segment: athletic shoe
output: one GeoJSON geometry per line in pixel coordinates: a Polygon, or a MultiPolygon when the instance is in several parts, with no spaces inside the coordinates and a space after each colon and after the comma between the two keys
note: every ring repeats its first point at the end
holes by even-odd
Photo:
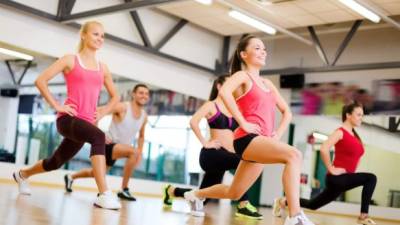
{"type": "Polygon", "coordinates": [[[165,185],[163,189],[163,204],[164,208],[171,208],[173,203],[173,197],[169,195],[168,191],[171,186],[170,184],[166,185],[165,185]]]}
{"type": "Polygon", "coordinates": [[[98,195],[94,203],[94,205],[100,208],[108,209],[117,210],[121,208],[121,205],[117,199],[111,191],[106,191],[106,192],[99,194],[98,195]]]}
{"type": "Polygon", "coordinates": [[[282,197],[279,198],[275,198],[273,203],[272,214],[273,216],[277,217],[281,217],[283,216],[284,208],[282,208],[281,204],[281,200],[285,199],[282,197]]]}
{"type": "Polygon", "coordinates": [[[194,191],[193,189],[192,191],[184,192],[184,197],[189,203],[191,208],[191,212],[190,212],[192,216],[200,217],[204,217],[205,215],[203,208],[203,205],[204,199],[202,200],[195,196],[194,191]]]}
{"type": "Polygon", "coordinates": [[[124,188],[123,190],[118,192],[118,194],[117,194],[119,198],[130,201],[136,201],[136,198],[132,196],[130,192],[129,193],[129,188],[124,188]]]}
{"type": "Polygon", "coordinates": [[[357,222],[358,224],[369,225],[376,225],[378,224],[369,217],[367,217],[363,219],[359,218],[358,218],[357,222]]]}
{"type": "Polygon", "coordinates": [[[28,180],[21,177],[20,172],[21,171],[17,171],[13,173],[13,177],[16,182],[17,182],[19,190],[19,193],[25,195],[29,195],[31,194],[31,190],[30,189],[28,180]]]}
{"type": "Polygon", "coordinates": [[[263,216],[257,212],[257,210],[254,206],[249,203],[251,202],[247,202],[247,203],[244,207],[240,208],[238,204],[237,208],[237,212],[235,214],[236,216],[241,217],[253,219],[257,219],[259,220],[263,219],[263,216]]]}
{"type": "Polygon", "coordinates": [[[307,218],[303,211],[300,212],[300,213],[293,217],[291,217],[287,216],[285,220],[284,225],[315,225],[314,223],[307,218]]]}
{"type": "Polygon", "coordinates": [[[70,192],[69,193],[73,191],[72,188],[73,180],[71,176],[72,175],[67,174],[64,176],[65,188],[66,192],[70,192]]]}

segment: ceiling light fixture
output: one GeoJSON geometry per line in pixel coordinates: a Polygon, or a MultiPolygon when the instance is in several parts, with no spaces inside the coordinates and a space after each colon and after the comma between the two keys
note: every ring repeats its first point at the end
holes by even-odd
{"type": "Polygon", "coordinates": [[[26,54],[11,50],[3,48],[0,48],[0,53],[14,57],[30,61],[32,61],[34,57],[26,54]]]}
{"type": "Polygon", "coordinates": [[[379,23],[381,19],[382,18],[372,11],[368,9],[359,3],[353,0],[339,0],[339,2],[340,2],[348,7],[359,14],[363,16],[371,21],[375,23],[379,23]]]}
{"type": "Polygon", "coordinates": [[[264,23],[250,17],[240,12],[235,10],[231,10],[229,13],[229,17],[230,16],[237,20],[241,21],[241,22],[253,27],[264,32],[272,35],[276,34],[277,30],[274,28],[264,23]]]}

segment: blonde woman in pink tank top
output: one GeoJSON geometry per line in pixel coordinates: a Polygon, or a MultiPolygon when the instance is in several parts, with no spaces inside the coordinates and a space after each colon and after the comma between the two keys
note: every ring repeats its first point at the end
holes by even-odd
{"type": "Polygon", "coordinates": [[[289,125],[292,116],[289,107],[270,80],[260,77],[260,69],[265,65],[266,51],[263,42],[254,36],[245,36],[240,40],[235,53],[231,67],[232,77],[225,82],[221,89],[220,94],[225,104],[233,116],[238,122],[239,128],[235,130],[234,150],[242,159],[237,169],[231,185],[218,184],[211,187],[185,193],[185,198],[192,204],[192,215],[201,215],[195,211],[202,210],[202,199],[209,198],[217,198],[238,199],[245,193],[261,174],[265,164],[273,164],[277,163],[284,164],[285,168],[283,172],[283,184],[287,199],[290,214],[285,221],[284,225],[314,225],[301,210],[299,202],[300,178],[302,155],[300,151],[279,140],[289,125]],[[276,107],[283,117],[277,127],[274,126],[276,107]]]}
{"type": "Polygon", "coordinates": [[[121,206],[117,199],[108,188],[105,178],[106,169],[105,154],[105,135],[94,123],[110,112],[119,99],[114,86],[111,75],[106,65],[98,61],[96,57],[96,52],[102,47],[104,40],[104,32],[103,27],[99,22],[92,21],[86,23],[82,26],[80,34],[81,40],[78,53],[75,55],[66,55],[60,58],[42,73],[37,79],[35,83],[41,94],[57,113],[57,130],[64,138],[58,148],[54,151],[52,156],[40,161],[28,168],[17,171],[13,174],[14,180],[18,183],[20,194],[31,194],[28,181],[30,176],[58,169],[66,162],[70,160],[81,148],[86,143],[91,144],[91,151],[90,156],[93,168],[93,172],[99,192],[99,194],[94,204],[99,207],[109,209],[119,209],[121,206]],[[64,73],[67,89],[67,98],[64,104],[57,102],[51,94],[48,88],[48,81],[52,79],[60,73],[64,73]],[[104,85],[110,96],[110,100],[106,106],[97,109],[97,103],[101,89],[104,85]]]}

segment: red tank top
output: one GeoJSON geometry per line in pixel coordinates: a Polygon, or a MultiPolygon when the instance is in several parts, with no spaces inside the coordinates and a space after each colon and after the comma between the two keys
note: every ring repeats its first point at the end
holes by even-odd
{"type": "MultiPolygon", "coordinates": [[[[95,114],[98,100],[101,89],[103,85],[104,79],[103,72],[99,62],[98,65],[98,70],[93,70],[87,69],[82,66],[80,61],[79,56],[75,56],[74,65],[71,71],[64,75],[66,83],[67,89],[67,98],[64,104],[69,104],[75,109],[77,113],[76,117],[87,121],[91,123],[95,123],[95,114]]],[[[57,116],[63,115],[62,113],[57,116]]]]}
{"type": "Polygon", "coordinates": [[[364,153],[364,148],[362,144],[358,138],[350,133],[344,128],[340,127],[339,129],[343,132],[343,138],[335,144],[335,154],[333,164],[336,167],[344,168],[348,173],[353,173],[355,172],[361,157],[364,153]]]}
{"type": "MultiPolygon", "coordinates": [[[[276,99],[274,95],[271,90],[266,91],[259,87],[249,74],[249,76],[252,82],[251,87],[247,92],[235,100],[239,109],[246,121],[258,125],[261,129],[261,136],[271,136],[274,130],[276,99]]],[[[237,139],[247,135],[246,131],[239,127],[234,133],[234,138],[237,139]]]]}

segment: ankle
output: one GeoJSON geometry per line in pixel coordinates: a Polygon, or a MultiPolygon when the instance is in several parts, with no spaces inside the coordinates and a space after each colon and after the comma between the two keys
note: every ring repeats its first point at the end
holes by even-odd
{"type": "Polygon", "coordinates": [[[286,206],[286,199],[285,198],[281,198],[279,201],[279,205],[280,203],[281,208],[285,208],[286,206]]]}
{"type": "Polygon", "coordinates": [[[289,217],[292,218],[293,218],[297,216],[301,215],[301,211],[297,211],[293,213],[289,212],[289,217]]]}
{"type": "Polygon", "coordinates": [[[175,189],[172,185],[167,187],[167,192],[169,196],[174,196],[175,198],[174,190],[175,192],[175,189]]]}
{"type": "Polygon", "coordinates": [[[25,173],[27,172],[25,172],[22,170],[21,169],[18,173],[19,177],[24,180],[29,178],[29,176],[25,173]]]}
{"type": "Polygon", "coordinates": [[[239,204],[239,208],[243,208],[250,202],[246,200],[247,201],[240,201],[239,204]]]}

